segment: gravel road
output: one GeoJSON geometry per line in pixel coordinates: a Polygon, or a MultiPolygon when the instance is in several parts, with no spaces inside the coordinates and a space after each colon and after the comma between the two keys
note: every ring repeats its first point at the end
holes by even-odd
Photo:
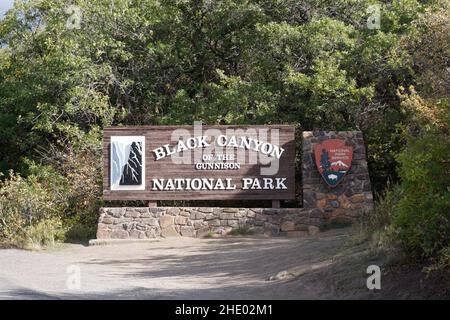
{"type": "Polygon", "coordinates": [[[300,239],[294,238],[241,237],[212,239],[174,238],[163,239],[157,242],[86,247],[81,245],[67,245],[50,250],[35,252],[11,249],[0,250],[0,299],[295,299],[378,298],[383,296],[366,288],[366,262],[358,258],[362,248],[354,245],[349,252],[348,242],[351,237],[349,230],[334,230],[312,237],[300,239]],[[339,262],[343,255],[355,256],[351,264],[339,262]],[[77,283],[78,270],[80,277],[77,283]]]}

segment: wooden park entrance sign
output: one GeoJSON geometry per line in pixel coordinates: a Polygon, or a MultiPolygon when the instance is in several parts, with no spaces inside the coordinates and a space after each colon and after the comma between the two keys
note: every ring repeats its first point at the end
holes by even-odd
{"type": "Polygon", "coordinates": [[[252,232],[273,235],[299,236],[317,233],[322,224],[338,218],[353,221],[373,208],[373,199],[362,132],[356,131],[304,131],[301,135],[301,178],[299,206],[295,208],[280,208],[280,200],[295,199],[295,135],[293,126],[285,125],[238,126],[204,126],[196,123],[192,126],[156,126],[112,127],[104,130],[103,155],[104,173],[103,190],[104,200],[148,200],[150,205],[145,207],[115,207],[101,208],[97,234],[97,239],[146,239],[177,236],[201,237],[205,235],[226,234],[236,228],[249,228],[252,232]],[[156,207],[156,201],[161,200],[272,200],[272,208],[216,207],[156,207]]]}
{"type": "Polygon", "coordinates": [[[204,126],[197,124],[193,126],[158,126],[114,127],[105,129],[103,144],[104,174],[104,200],[210,200],[255,199],[277,200],[282,199],[295,199],[295,175],[294,162],[295,156],[294,127],[286,125],[252,126],[204,126]]]}

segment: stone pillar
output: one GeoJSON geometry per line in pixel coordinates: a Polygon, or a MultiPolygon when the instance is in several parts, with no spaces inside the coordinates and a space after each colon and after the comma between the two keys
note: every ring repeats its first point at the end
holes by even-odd
{"type": "Polygon", "coordinates": [[[366,159],[366,149],[364,143],[363,136],[360,131],[343,131],[335,132],[313,131],[303,131],[302,152],[302,174],[303,196],[303,208],[318,208],[324,210],[326,220],[331,220],[337,218],[342,218],[353,220],[365,212],[373,210],[373,197],[366,159]],[[353,157],[350,169],[339,184],[335,187],[329,187],[320,174],[315,164],[314,145],[321,143],[328,139],[339,139],[344,140],[346,145],[353,147],[353,157]]]}

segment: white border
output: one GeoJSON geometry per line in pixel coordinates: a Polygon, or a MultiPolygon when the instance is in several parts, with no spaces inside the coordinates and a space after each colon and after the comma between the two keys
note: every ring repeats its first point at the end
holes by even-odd
{"type": "Polygon", "coordinates": [[[146,167],[145,156],[146,156],[145,149],[145,136],[111,136],[110,139],[110,173],[109,177],[110,183],[110,190],[145,190],[145,172],[146,167]],[[112,180],[112,148],[113,142],[119,142],[123,140],[127,141],[131,140],[139,142],[142,142],[142,185],[126,186],[121,186],[113,185],[112,180]]]}

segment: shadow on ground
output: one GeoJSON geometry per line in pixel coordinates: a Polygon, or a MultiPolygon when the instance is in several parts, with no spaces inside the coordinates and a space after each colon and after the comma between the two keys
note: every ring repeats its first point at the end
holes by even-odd
{"type": "Polygon", "coordinates": [[[399,273],[389,267],[387,257],[382,254],[369,251],[366,243],[354,243],[350,230],[330,230],[315,237],[299,239],[250,237],[217,239],[191,239],[181,238],[164,240],[156,244],[140,245],[118,245],[93,248],[79,248],[72,252],[61,252],[56,255],[56,259],[66,259],[66,255],[76,259],[83,269],[90,287],[79,292],[67,292],[67,290],[31,289],[12,285],[1,293],[6,298],[39,299],[264,299],[272,300],[279,299],[409,299],[445,298],[449,295],[438,281],[427,280],[421,270],[413,269],[399,273]],[[379,265],[382,269],[382,289],[375,291],[368,290],[366,286],[367,275],[366,270],[369,264],[379,265]],[[278,277],[279,273],[288,275],[278,277]],[[267,281],[271,276],[274,281],[267,281]]]}

